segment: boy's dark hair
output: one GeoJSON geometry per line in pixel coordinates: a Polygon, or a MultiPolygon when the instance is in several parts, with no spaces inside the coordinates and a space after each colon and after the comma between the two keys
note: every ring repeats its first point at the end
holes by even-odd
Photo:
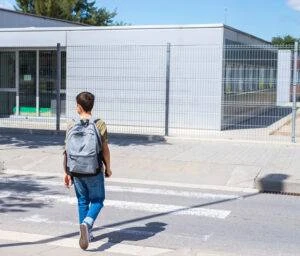
{"type": "Polygon", "coordinates": [[[82,107],[85,112],[89,112],[93,109],[94,103],[94,98],[95,98],[93,94],[89,92],[81,92],[76,96],[76,100],[77,104],[78,104],[82,107]]]}

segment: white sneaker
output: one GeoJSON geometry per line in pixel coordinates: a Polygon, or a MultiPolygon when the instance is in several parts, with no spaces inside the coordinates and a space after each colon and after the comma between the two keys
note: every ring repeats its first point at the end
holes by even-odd
{"type": "Polygon", "coordinates": [[[94,236],[93,236],[92,232],[89,232],[89,242],[93,242],[91,241],[94,240],[94,236]]]}
{"type": "Polygon", "coordinates": [[[80,223],[80,235],[79,244],[81,249],[86,250],[88,248],[89,244],[89,236],[88,227],[86,223],[82,223],[81,225],[80,223]]]}

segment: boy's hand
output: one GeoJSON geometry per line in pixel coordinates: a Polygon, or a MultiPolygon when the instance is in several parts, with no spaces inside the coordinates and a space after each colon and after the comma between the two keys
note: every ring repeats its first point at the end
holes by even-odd
{"type": "Polygon", "coordinates": [[[111,169],[105,169],[105,177],[109,178],[112,174],[112,173],[111,169]]]}
{"type": "Polygon", "coordinates": [[[64,179],[64,183],[67,188],[70,188],[72,186],[73,182],[72,181],[72,177],[70,175],[66,174],[65,173],[64,179]]]}

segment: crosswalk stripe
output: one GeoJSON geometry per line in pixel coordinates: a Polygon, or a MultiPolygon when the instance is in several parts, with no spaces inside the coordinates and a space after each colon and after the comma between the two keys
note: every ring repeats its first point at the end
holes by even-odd
{"type": "MultiPolygon", "coordinates": [[[[148,188],[122,186],[106,185],[105,190],[111,192],[131,193],[148,194],[157,195],[174,196],[179,197],[196,198],[219,199],[239,199],[240,197],[241,196],[226,194],[221,194],[207,193],[188,191],[182,191],[166,189],[148,188]]],[[[35,180],[34,181],[42,185],[63,187],[63,183],[62,181],[38,180],[39,181],[35,180]]],[[[8,177],[10,178],[5,178],[5,181],[14,182],[28,182],[28,179],[20,178],[12,178],[8,177]]],[[[1,177],[0,180],[1,182],[1,177]]]]}
{"type": "MultiPolygon", "coordinates": [[[[48,235],[34,234],[11,231],[0,230],[0,238],[10,241],[26,243],[31,244],[37,243],[41,243],[49,245],[53,245],[62,247],[75,248],[79,248],[78,239],[72,238],[60,238],[54,239],[57,237],[48,235]]],[[[91,243],[88,249],[95,250],[103,245],[107,245],[107,247],[111,247],[105,250],[107,252],[126,255],[134,255],[138,256],[142,255],[149,256],[154,256],[172,252],[174,250],[168,249],[133,245],[125,244],[120,243],[118,244],[107,243],[102,241],[98,241],[97,243],[91,243]]]]}
{"type": "MultiPolygon", "coordinates": [[[[124,234],[133,236],[150,237],[155,236],[156,232],[144,230],[137,230],[131,226],[129,225],[123,224],[121,228],[114,228],[103,226],[97,226],[97,231],[103,230],[106,233],[112,233],[124,234]]],[[[54,218],[49,220],[48,216],[38,214],[34,214],[27,217],[21,217],[16,219],[16,221],[30,223],[38,223],[54,225],[70,226],[75,227],[79,225],[77,222],[66,221],[58,220],[54,218]]],[[[198,235],[197,237],[199,241],[201,241],[205,242],[209,240],[212,235],[212,233],[207,234],[203,235],[198,235]]],[[[172,239],[180,239],[185,238],[188,236],[186,234],[174,233],[172,233],[172,239]]],[[[97,233],[94,232],[94,234],[97,238],[97,233]]],[[[165,236],[170,236],[170,234],[165,234],[165,236]]]]}
{"type": "MultiPolygon", "coordinates": [[[[204,208],[200,207],[195,207],[172,205],[158,204],[135,202],[124,201],[112,200],[105,200],[105,206],[127,210],[132,210],[149,212],[156,213],[176,215],[186,215],[202,217],[206,217],[224,219],[231,213],[231,211],[225,210],[220,210],[204,208]]],[[[76,197],[67,196],[63,195],[52,195],[36,193],[29,193],[25,192],[19,193],[8,191],[0,192],[0,198],[11,197],[19,198],[22,197],[33,199],[45,202],[50,202],[54,200],[60,202],[76,205],[77,201],[76,197]]]]}
{"type": "MultiPolygon", "coordinates": [[[[103,226],[97,226],[97,232],[101,230],[105,232],[106,233],[111,233],[124,234],[134,236],[146,237],[150,237],[155,236],[156,232],[144,230],[137,230],[131,226],[126,224],[125,224],[120,228],[115,228],[103,226]]],[[[17,218],[16,221],[30,223],[38,223],[54,225],[70,226],[75,227],[79,225],[77,222],[66,221],[58,220],[54,218],[49,220],[48,216],[38,214],[34,214],[24,218],[24,217],[17,218]]],[[[211,238],[212,234],[213,233],[209,233],[209,234],[202,235],[198,235],[197,238],[200,241],[206,242],[207,241],[211,238]]],[[[175,233],[171,233],[172,239],[180,239],[185,238],[188,236],[185,234],[175,233]]],[[[170,237],[170,234],[167,233],[162,235],[166,236],[170,237]]],[[[97,238],[97,234],[95,231],[94,234],[97,238]]]]}
{"type": "Polygon", "coordinates": [[[224,210],[219,210],[195,207],[195,208],[191,207],[172,205],[155,204],[135,202],[128,202],[112,200],[106,200],[104,205],[108,206],[122,209],[144,211],[155,213],[165,213],[175,215],[185,215],[198,216],[214,218],[225,219],[230,213],[230,211],[224,210]]]}
{"type": "Polygon", "coordinates": [[[118,186],[107,186],[107,191],[116,192],[129,192],[134,193],[149,194],[158,195],[175,196],[179,197],[196,198],[220,199],[238,199],[239,197],[240,196],[233,195],[217,194],[209,193],[205,193],[189,191],[180,191],[165,189],[145,188],[137,188],[118,186]]]}
{"type": "MultiPolygon", "coordinates": [[[[65,221],[63,221],[55,219],[50,220],[47,216],[38,214],[34,214],[27,217],[21,217],[15,220],[22,222],[40,223],[47,224],[52,224],[50,225],[56,224],[75,227],[79,225],[77,222],[65,221]]],[[[132,235],[149,236],[149,237],[154,235],[155,233],[154,232],[146,231],[141,231],[132,229],[131,231],[130,226],[126,229],[123,225],[123,228],[115,228],[101,227],[97,227],[97,230],[104,230],[107,232],[115,232],[124,233],[132,235]]]]}

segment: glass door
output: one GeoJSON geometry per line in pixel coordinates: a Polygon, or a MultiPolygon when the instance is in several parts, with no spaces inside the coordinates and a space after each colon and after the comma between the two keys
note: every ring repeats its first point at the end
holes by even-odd
{"type": "Polygon", "coordinates": [[[40,116],[55,116],[56,106],[55,104],[56,102],[56,51],[39,51],[39,65],[40,63],[39,72],[39,100],[40,112],[40,116]]]}
{"type": "Polygon", "coordinates": [[[36,114],[36,58],[36,51],[19,51],[19,87],[20,115],[33,116],[37,115],[36,114]]]}
{"type": "Polygon", "coordinates": [[[0,118],[3,117],[7,117],[13,114],[16,110],[16,92],[15,73],[15,69],[16,53],[13,51],[0,51],[0,118]]]}
{"type": "MultiPolygon", "coordinates": [[[[57,52],[54,50],[44,50],[39,52],[39,94],[40,116],[45,116],[49,115],[56,116],[56,78],[57,72],[56,74],[57,64],[57,52]]],[[[61,115],[65,115],[65,98],[66,78],[65,80],[66,74],[66,53],[62,51],[61,56],[61,60],[62,64],[61,71],[62,76],[61,85],[61,115]]]]}

